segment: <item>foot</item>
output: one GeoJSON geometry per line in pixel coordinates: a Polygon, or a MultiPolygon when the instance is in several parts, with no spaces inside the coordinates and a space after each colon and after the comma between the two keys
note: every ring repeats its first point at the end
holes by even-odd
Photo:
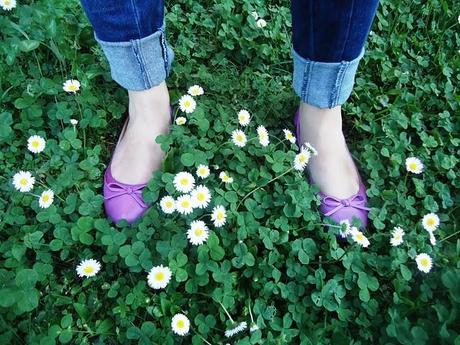
{"type": "Polygon", "coordinates": [[[171,120],[169,94],[165,82],[161,84],[145,91],[129,91],[129,120],[125,130],[121,135],[112,158],[111,172],[113,177],[120,182],[127,184],[136,184],[147,183],[152,176],[152,172],[159,169],[165,154],[155,140],[158,135],[168,133],[171,120]]]}
{"type": "Polygon", "coordinates": [[[342,129],[341,106],[330,109],[323,109],[302,103],[299,109],[300,113],[300,136],[299,140],[301,143],[308,142],[318,151],[318,155],[311,157],[308,166],[309,173],[314,183],[318,184],[322,193],[341,199],[348,198],[357,193],[359,189],[359,176],[346,144],[342,129]]]}

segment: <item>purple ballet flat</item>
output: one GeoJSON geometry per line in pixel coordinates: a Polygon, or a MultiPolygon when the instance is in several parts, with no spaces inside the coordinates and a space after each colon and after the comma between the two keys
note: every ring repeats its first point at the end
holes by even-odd
{"type": "MultiPolygon", "coordinates": [[[[116,180],[112,174],[111,168],[112,162],[110,162],[104,174],[104,183],[103,188],[104,206],[106,214],[110,219],[116,223],[123,219],[125,219],[128,223],[132,223],[144,214],[148,207],[142,197],[142,191],[146,184],[126,184],[116,180]]],[[[117,144],[124,134],[129,120],[128,117],[124,125],[117,144]]]]}
{"type": "MultiPolygon", "coordinates": [[[[364,227],[366,228],[368,224],[368,215],[370,208],[366,207],[367,201],[366,189],[358,170],[355,165],[359,178],[359,189],[357,193],[346,199],[341,199],[318,192],[321,200],[320,211],[324,216],[329,218],[337,223],[339,223],[344,220],[348,220],[351,224],[354,218],[359,219],[364,227]]],[[[296,130],[296,137],[298,146],[301,147],[299,140],[300,136],[300,114],[298,109],[294,117],[294,123],[296,130]]],[[[314,183],[310,176],[310,183],[314,183]]]]}

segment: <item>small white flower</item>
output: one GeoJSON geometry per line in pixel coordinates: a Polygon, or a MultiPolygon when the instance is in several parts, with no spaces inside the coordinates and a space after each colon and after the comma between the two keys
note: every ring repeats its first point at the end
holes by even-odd
{"type": "Polygon", "coordinates": [[[78,276],[83,277],[92,277],[96,275],[100,270],[101,269],[101,265],[97,260],[91,259],[87,259],[89,260],[84,260],[78,265],[76,269],[78,276]]]}
{"type": "Polygon", "coordinates": [[[200,96],[204,94],[204,91],[202,87],[198,85],[192,85],[188,90],[188,94],[190,94],[192,96],[200,96]]]}
{"type": "Polygon", "coordinates": [[[179,125],[184,125],[187,121],[188,120],[184,117],[180,116],[181,117],[177,117],[175,121],[176,124],[179,125]]]}
{"type": "Polygon", "coordinates": [[[226,172],[222,172],[219,174],[219,178],[225,183],[233,183],[233,178],[229,176],[226,172]]]}
{"type": "Polygon", "coordinates": [[[239,111],[237,115],[238,117],[239,124],[242,126],[247,126],[250,122],[250,114],[247,110],[243,109],[239,111]]]}
{"type": "Polygon", "coordinates": [[[436,245],[436,239],[433,233],[434,232],[429,232],[430,238],[430,242],[433,246],[436,245]]]}
{"type": "Polygon", "coordinates": [[[20,171],[14,175],[13,178],[13,184],[15,188],[21,192],[28,192],[32,189],[35,182],[35,178],[33,177],[29,171],[20,171]]]}
{"type": "Polygon", "coordinates": [[[158,265],[160,266],[154,266],[149,272],[147,278],[148,284],[151,288],[156,289],[161,289],[166,287],[171,279],[172,273],[169,267],[165,267],[162,265],[158,265]]]}
{"type": "Polygon", "coordinates": [[[177,191],[184,193],[188,193],[189,192],[194,188],[195,182],[194,176],[187,172],[179,172],[179,173],[175,175],[173,182],[175,187],[177,191]]]}
{"type": "Polygon", "coordinates": [[[257,22],[257,26],[260,28],[265,28],[267,24],[267,23],[264,19],[260,18],[262,19],[258,19],[257,22]]]}
{"type": "Polygon", "coordinates": [[[225,335],[227,338],[231,337],[236,334],[241,332],[247,328],[247,323],[245,322],[241,322],[235,327],[231,329],[229,329],[225,331],[225,335]]]}
{"type": "Polygon", "coordinates": [[[360,231],[355,227],[352,227],[351,230],[352,239],[357,243],[363,247],[365,248],[369,246],[370,243],[366,236],[360,231]]]}
{"type": "Polygon", "coordinates": [[[37,135],[30,136],[27,142],[28,144],[28,150],[33,153],[38,153],[42,152],[45,148],[46,144],[45,140],[41,137],[37,135]]]}
{"type": "Polygon", "coordinates": [[[351,234],[351,225],[349,220],[348,219],[344,219],[339,222],[340,226],[341,225],[345,224],[345,230],[341,230],[340,233],[341,237],[344,238],[349,237],[347,236],[351,234]]]}
{"type": "Polygon", "coordinates": [[[209,235],[208,228],[204,222],[199,220],[200,221],[195,221],[191,222],[189,230],[187,232],[187,236],[192,244],[195,245],[200,245],[204,243],[207,239],[209,235]]]}
{"type": "Polygon", "coordinates": [[[206,208],[211,200],[211,194],[208,188],[202,185],[198,185],[191,193],[192,203],[194,208],[206,208]]]}
{"type": "Polygon", "coordinates": [[[212,212],[211,219],[214,223],[215,228],[216,227],[220,227],[223,226],[226,222],[226,211],[224,207],[220,205],[219,205],[215,207],[214,208],[212,212]]]}
{"type": "Polygon", "coordinates": [[[187,215],[193,212],[193,203],[190,195],[186,194],[181,196],[177,198],[175,205],[176,210],[181,214],[187,215]]]}
{"type": "Polygon", "coordinates": [[[404,230],[400,227],[395,227],[393,230],[392,234],[392,238],[390,240],[390,244],[393,246],[398,246],[402,244],[403,242],[403,237],[405,234],[404,230]]]}
{"type": "Polygon", "coordinates": [[[433,232],[433,231],[437,230],[438,227],[440,223],[439,217],[434,213],[429,213],[424,216],[422,220],[422,224],[425,230],[429,232],[433,232]]]}
{"type": "Polygon", "coordinates": [[[314,156],[317,156],[318,154],[318,152],[310,143],[306,142],[304,144],[305,148],[311,152],[314,156]]]}
{"type": "Polygon", "coordinates": [[[409,173],[410,172],[417,174],[419,174],[423,172],[424,168],[424,166],[422,162],[418,158],[414,157],[410,157],[405,160],[406,169],[409,173]]]}
{"type": "Polygon", "coordinates": [[[257,12],[256,11],[252,11],[254,12],[251,12],[251,16],[256,20],[260,17],[259,16],[257,12]]]}
{"type": "Polygon", "coordinates": [[[196,102],[191,95],[183,95],[179,100],[179,104],[180,110],[188,114],[193,113],[196,107],[196,102]]]}
{"type": "Polygon", "coordinates": [[[203,179],[207,178],[210,174],[210,170],[208,166],[202,164],[198,166],[196,173],[196,175],[202,179],[203,179]]]}
{"type": "Polygon", "coordinates": [[[16,0],[0,0],[0,7],[4,8],[2,9],[8,11],[9,11],[16,7],[16,0]]]}
{"type": "Polygon", "coordinates": [[[175,201],[173,197],[169,196],[164,196],[160,201],[160,206],[163,212],[167,214],[170,214],[174,212],[176,208],[175,207],[175,201]]]}
{"type": "Polygon", "coordinates": [[[243,147],[246,145],[247,141],[247,140],[246,136],[244,132],[240,130],[234,130],[232,133],[232,141],[235,145],[239,147],[243,147]]]}
{"type": "Polygon", "coordinates": [[[171,323],[171,327],[174,333],[181,336],[185,336],[189,331],[190,325],[190,321],[184,314],[178,313],[173,316],[171,323]]]}
{"type": "Polygon", "coordinates": [[[80,82],[77,80],[66,80],[63,84],[63,90],[69,93],[76,93],[80,88],[80,82]]]}
{"type": "Polygon", "coordinates": [[[250,328],[250,330],[249,328],[250,332],[254,332],[258,330],[260,328],[256,325],[258,324],[253,323],[250,328]]]}
{"type": "Polygon", "coordinates": [[[53,203],[54,197],[54,192],[51,190],[46,190],[45,192],[44,190],[39,198],[39,207],[42,208],[47,208],[53,203]]]}
{"type": "Polygon", "coordinates": [[[310,151],[302,147],[301,152],[295,156],[294,163],[294,167],[296,170],[303,171],[308,163],[309,159],[310,159],[311,155],[310,151]]]}
{"type": "Polygon", "coordinates": [[[432,261],[431,257],[427,254],[423,253],[417,255],[415,261],[416,259],[417,266],[419,270],[425,273],[427,273],[431,270],[432,266],[432,261]]]}
{"type": "Polygon", "coordinates": [[[295,143],[296,142],[296,138],[291,131],[287,129],[283,129],[284,135],[285,135],[285,139],[291,142],[291,143],[295,143]]]}
{"type": "Polygon", "coordinates": [[[76,126],[78,124],[78,120],[72,118],[71,120],[70,118],[70,123],[74,126],[76,126]]]}
{"type": "Polygon", "coordinates": [[[268,132],[264,126],[260,125],[257,129],[257,131],[259,142],[261,145],[265,147],[268,146],[269,142],[269,137],[268,132]]]}

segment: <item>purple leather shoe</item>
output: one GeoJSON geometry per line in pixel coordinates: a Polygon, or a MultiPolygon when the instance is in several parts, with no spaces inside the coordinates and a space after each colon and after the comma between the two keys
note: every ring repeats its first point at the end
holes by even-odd
{"type": "MultiPolygon", "coordinates": [[[[329,218],[338,223],[343,220],[347,220],[352,223],[353,218],[358,218],[366,228],[368,224],[368,215],[370,208],[366,207],[367,201],[366,189],[360,175],[358,170],[355,164],[355,168],[359,177],[359,189],[357,193],[346,199],[341,199],[318,192],[321,200],[320,211],[324,216],[329,218]]],[[[298,146],[301,147],[300,142],[300,114],[298,109],[294,117],[294,123],[296,130],[296,137],[298,146]]],[[[310,177],[310,183],[314,184],[314,180],[310,177]]]]}
{"type": "MultiPolygon", "coordinates": [[[[147,184],[126,184],[118,181],[112,176],[111,165],[111,160],[104,174],[104,179],[103,192],[105,212],[110,219],[116,223],[123,219],[127,220],[128,223],[132,223],[145,213],[148,208],[148,206],[142,198],[142,190],[147,184]]],[[[125,132],[129,119],[128,117],[124,125],[117,143],[118,144],[125,132]]]]}

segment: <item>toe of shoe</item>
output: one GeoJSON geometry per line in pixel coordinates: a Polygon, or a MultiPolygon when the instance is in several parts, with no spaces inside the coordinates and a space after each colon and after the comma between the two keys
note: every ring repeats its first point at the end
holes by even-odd
{"type": "MultiPolygon", "coordinates": [[[[357,219],[360,223],[361,223],[362,227],[367,228],[368,224],[368,211],[357,209],[350,207],[346,207],[340,210],[339,210],[333,214],[328,217],[329,218],[334,221],[334,222],[339,223],[344,220],[348,220],[351,224],[355,223],[357,219]]],[[[322,213],[324,214],[325,213],[322,209],[322,213]]]]}
{"type": "Polygon", "coordinates": [[[139,205],[133,198],[128,195],[123,195],[109,200],[105,200],[104,205],[106,213],[109,218],[116,223],[122,220],[126,220],[130,224],[134,222],[144,214],[147,209],[139,205]]]}

